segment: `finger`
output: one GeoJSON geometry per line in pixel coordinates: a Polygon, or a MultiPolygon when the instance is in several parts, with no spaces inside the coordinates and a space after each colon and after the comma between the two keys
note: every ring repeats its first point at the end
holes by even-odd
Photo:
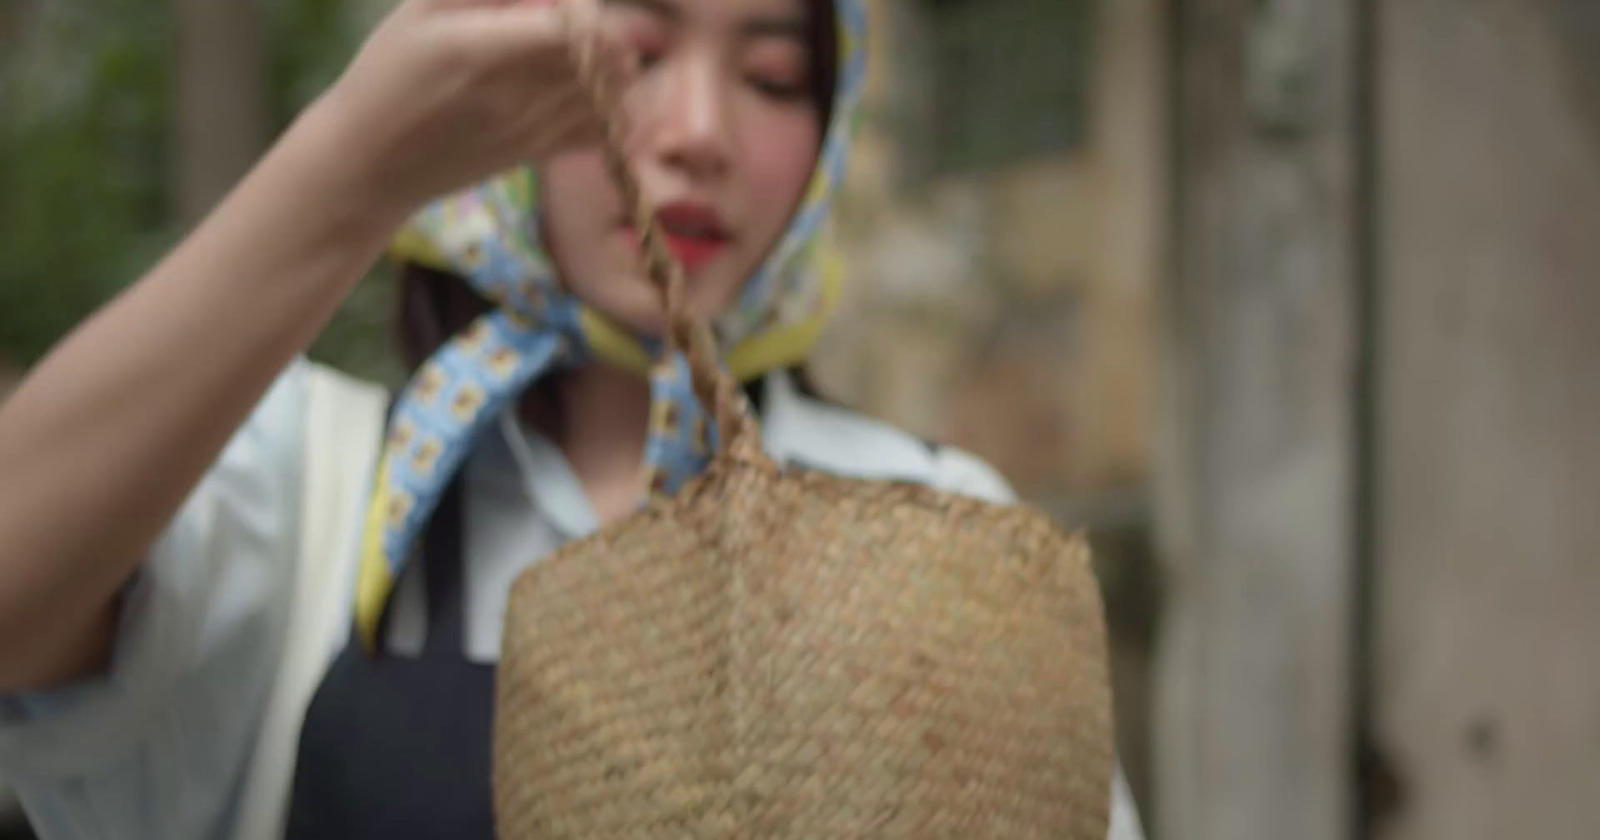
{"type": "Polygon", "coordinates": [[[508,99],[545,101],[555,107],[566,107],[566,98],[547,95],[556,92],[581,94],[599,107],[609,111],[618,108],[637,73],[638,62],[633,51],[614,48],[609,40],[601,54],[586,65],[569,50],[555,48],[536,50],[504,60],[489,70],[494,89],[503,92],[508,99]]]}
{"type": "Polygon", "coordinates": [[[412,0],[407,5],[423,10],[457,9],[475,7],[505,6],[520,3],[539,3],[554,2],[554,0],[412,0]]]}
{"type": "Polygon", "coordinates": [[[562,108],[549,110],[539,109],[529,115],[530,133],[539,138],[534,144],[534,151],[548,154],[559,151],[567,151],[575,148],[596,146],[604,139],[606,127],[604,122],[588,99],[574,98],[566,102],[562,108]]]}
{"type": "Polygon", "coordinates": [[[601,114],[590,99],[580,91],[575,91],[552,106],[536,107],[529,110],[526,117],[531,132],[546,136],[556,136],[571,132],[582,126],[603,126],[605,121],[601,114]]]}
{"type": "Polygon", "coordinates": [[[590,119],[578,122],[556,135],[545,152],[545,156],[582,150],[599,148],[604,141],[605,131],[598,121],[590,119]]]}
{"type": "Polygon", "coordinates": [[[619,36],[600,31],[588,36],[579,34],[573,37],[589,38],[579,49],[574,70],[578,80],[600,107],[610,110],[620,107],[622,99],[638,75],[639,58],[636,50],[621,41],[619,36]]]}
{"type": "Polygon", "coordinates": [[[491,107],[503,116],[502,125],[515,132],[527,132],[555,122],[564,123],[571,115],[579,113],[597,114],[599,110],[587,88],[568,78],[564,80],[532,79],[531,74],[514,68],[500,68],[482,90],[485,102],[492,103],[491,107]]]}
{"type": "Polygon", "coordinates": [[[582,71],[607,86],[619,88],[627,83],[637,62],[636,51],[624,36],[605,25],[599,3],[594,0],[567,0],[564,8],[568,39],[582,71]]]}
{"type": "Polygon", "coordinates": [[[576,32],[592,32],[600,29],[601,15],[601,5],[599,0],[562,0],[563,10],[570,28],[576,32]]]}
{"type": "Polygon", "coordinates": [[[454,48],[476,56],[490,64],[521,63],[563,56],[568,50],[565,16],[559,6],[519,3],[505,6],[464,8],[450,14],[441,21],[446,37],[450,38],[454,48]]]}

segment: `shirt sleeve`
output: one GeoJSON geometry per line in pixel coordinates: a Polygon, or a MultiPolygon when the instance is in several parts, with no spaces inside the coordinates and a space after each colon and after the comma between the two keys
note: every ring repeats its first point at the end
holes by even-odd
{"type": "MultiPolygon", "coordinates": [[[[970,453],[956,448],[945,447],[936,452],[933,484],[940,489],[974,497],[997,504],[1011,504],[1018,501],[1018,496],[1003,476],[985,461],[970,453]]],[[[1141,820],[1123,769],[1119,761],[1114,772],[1108,840],[1145,840],[1141,820]]]]}
{"type": "Polygon", "coordinates": [[[198,838],[223,836],[275,673],[288,618],[298,542],[307,363],[299,359],[280,376],[184,504],[122,593],[119,623],[109,669],[82,682],[46,692],[0,693],[0,763],[41,836],[52,838],[198,838]]]}

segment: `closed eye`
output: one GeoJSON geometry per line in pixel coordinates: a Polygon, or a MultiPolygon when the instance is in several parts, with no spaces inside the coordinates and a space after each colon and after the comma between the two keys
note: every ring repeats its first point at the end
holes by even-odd
{"type": "Polygon", "coordinates": [[[809,53],[804,42],[787,35],[768,35],[748,41],[744,58],[745,76],[749,84],[765,96],[781,100],[802,98],[808,95],[811,79],[809,53]]]}

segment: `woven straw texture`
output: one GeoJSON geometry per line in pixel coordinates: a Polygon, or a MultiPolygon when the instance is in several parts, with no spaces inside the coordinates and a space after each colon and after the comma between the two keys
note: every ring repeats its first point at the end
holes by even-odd
{"type": "Polygon", "coordinates": [[[721,461],[687,490],[554,555],[525,573],[513,588],[500,670],[495,758],[496,805],[501,838],[1060,838],[1103,840],[1107,829],[1112,747],[1102,614],[1084,543],[1026,508],[1002,508],[922,489],[721,461]]]}
{"type": "MultiPolygon", "coordinates": [[[[1086,544],[1028,507],[996,505],[908,484],[855,480],[774,466],[761,452],[758,424],[720,367],[708,329],[684,315],[681,269],[661,245],[659,231],[622,157],[614,81],[596,76],[591,87],[611,121],[607,150],[612,173],[640,223],[650,276],[662,287],[671,317],[670,349],[687,355],[702,404],[714,407],[723,443],[708,471],[679,491],[529,567],[512,586],[498,672],[493,770],[497,831],[502,840],[777,840],[870,838],[1103,840],[1108,829],[1113,745],[1103,612],[1086,544]]],[[[595,73],[591,40],[574,36],[579,65],[595,73]]]]}

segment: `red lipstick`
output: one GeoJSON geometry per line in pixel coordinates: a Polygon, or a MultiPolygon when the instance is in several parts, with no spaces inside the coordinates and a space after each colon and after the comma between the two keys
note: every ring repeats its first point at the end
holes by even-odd
{"type": "Polygon", "coordinates": [[[714,208],[704,204],[681,201],[666,204],[658,208],[656,216],[667,245],[688,272],[692,273],[720,256],[730,245],[733,237],[714,208]]]}

